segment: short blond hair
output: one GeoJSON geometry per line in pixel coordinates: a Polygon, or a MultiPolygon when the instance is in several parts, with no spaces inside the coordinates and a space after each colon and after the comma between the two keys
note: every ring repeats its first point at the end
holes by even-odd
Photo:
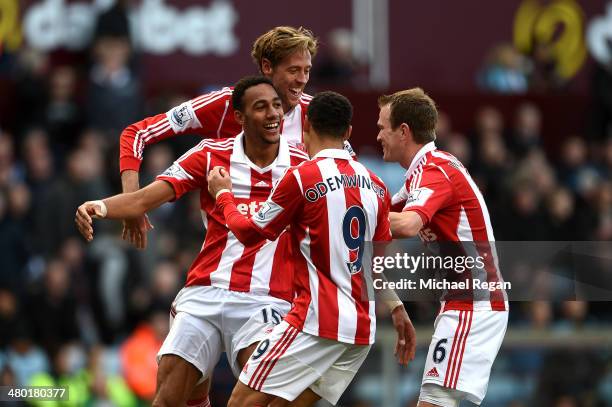
{"type": "Polygon", "coordinates": [[[436,139],[435,130],[438,114],[435,102],[420,88],[414,88],[396,92],[390,95],[381,95],[378,100],[379,108],[390,104],[390,120],[392,129],[395,129],[403,123],[407,124],[413,134],[415,142],[419,144],[425,144],[436,139]]]}
{"type": "Polygon", "coordinates": [[[296,28],[288,26],[278,26],[265,33],[256,39],[253,45],[251,55],[256,65],[261,71],[262,65],[262,61],[264,58],[269,60],[274,68],[278,64],[289,55],[297,51],[308,51],[313,58],[315,56],[318,48],[318,42],[311,31],[302,27],[296,28]]]}

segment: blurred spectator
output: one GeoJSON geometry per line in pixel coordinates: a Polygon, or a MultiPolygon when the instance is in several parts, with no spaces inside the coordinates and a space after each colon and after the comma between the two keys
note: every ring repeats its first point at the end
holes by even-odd
{"type": "Polygon", "coordinates": [[[40,372],[48,372],[50,367],[48,359],[43,350],[33,343],[29,325],[23,320],[21,320],[12,334],[13,338],[6,354],[6,363],[14,373],[17,385],[22,386],[29,385],[34,375],[40,372]]]}
{"type": "Polygon", "coordinates": [[[97,39],[93,49],[93,56],[94,62],[89,74],[88,99],[88,111],[89,123],[92,127],[104,131],[109,140],[116,143],[118,139],[117,135],[128,125],[140,119],[142,115],[142,104],[140,92],[140,83],[135,73],[128,64],[132,50],[128,37],[120,36],[104,36],[97,39]]]}
{"type": "Polygon", "coordinates": [[[535,104],[527,102],[522,104],[516,109],[515,116],[514,127],[511,135],[510,144],[510,149],[516,157],[521,157],[527,154],[532,148],[541,148],[541,129],[542,123],[541,112],[535,104]]]}
{"type": "Polygon", "coordinates": [[[0,128],[0,187],[7,186],[10,182],[14,182],[21,178],[15,160],[15,155],[13,138],[11,134],[4,132],[0,128]]]}
{"type": "Polygon", "coordinates": [[[518,182],[512,187],[510,206],[505,208],[498,216],[494,218],[495,233],[498,240],[515,240],[519,241],[542,240],[546,240],[547,236],[545,228],[544,217],[540,205],[540,197],[538,192],[532,184],[528,182],[518,182]]]}
{"type": "Polygon", "coordinates": [[[559,89],[566,83],[559,75],[557,69],[557,63],[553,44],[549,43],[539,42],[534,45],[531,57],[532,66],[529,78],[529,89],[538,92],[547,92],[559,89]]]}
{"type": "Polygon", "coordinates": [[[168,309],[164,307],[159,308],[154,306],[147,321],[138,326],[136,329],[124,343],[121,348],[121,354],[122,368],[126,382],[132,391],[141,399],[151,401],[155,393],[157,368],[156,355],[169,330],[168,315],[168,309]]]}
{"type": "Polygon", "coordinates": [[[597,224],[595,232],[594,239],[604,241],[608,241],[612,240],[612,183],[609,181],[601,184],[599,189],[595,203],[595,210],[597,214],[597,224]]]}
{"type": "Polygon", "coordinates": [[[471,166],[472,153],[471,152],[469,143],[464,135],[459,133],[454,133],[446,138],[446,146],[445,150],[447,151],[457,158],[465,167],[470,168],[471,166]]]}
{"type": "Polygon", "coordinates": [[[63,157],[67,152],[73,148],[84,124],[84,115],[76,98],[77,74],[74,68],[70,66],[59,66],[52,70],[49,82],[49,100],[47,105],[45,115],[45,126],[50,136],[50,141],[55,153],[55,157],[63,157]]]}
{"type": "Polygon", "coordinates": [[[567,188],[559,187],[547,197],[546,208],[547,233],[550,237],[550,240],[568,241],[579,240],[583,240],[588,238],[588,231],[584,231],[584,226],[580,224],[575,216],[575,204],[574,197],[567,188]]]}
{"type": "MultiPolygon", "coordinates": [[[[88,378],[84,369],[85,365],[85,353],[82,345],[78,343],[64,345],[52,353],[54,355],[52,373],[41,372],[33,376],[30,382],[31,386],[64,387],[68,388],[68,400],[56,404],[64,406],[84,406],[90,398],[88,386],[88,378]]],[[[35,400],[34,405],[43,407],[49,402],[35,400]]]]}
{"type": "Polygon", "coordinates": [[[588,134],[591,139],[598,140],[602,140],[606,138],[612,137],[612,67],[609,63],[605,65],[601,63],[596,63],[593,72],[591,79],[590,93],[592,98],[589,114],[588,134]]]}
{"type": "Polygon", "coordinates": [[[527,305],[529,309],[529,316],[530,328],[536,330],[543,331],[549,328],[551,323],[553,319],[552,307],[550,303],[545,301],[534,301],[525,305],[527,305]]]}
{"type": "Polygon", "coordinates": [[[480,141],[478,154],[479,160],[472,167],[472,173],[478,185],[489,201],[496,201],[500,199],[502,186],[499,182],[500,179],[505,179],[513,162],[506,148],[503,138],[498,133],[486,133],[480,141]]]}
{"type": "Polygon", "coordinates": [[[28,305],[28,314],[34,330],[34,338],[48,350],[50,354],[54,354],[63,344],[80,338],[80,334],[77,317],[77,305],[73,287],[71,283],[72,278],[66,264],[57,258],[48,262],[41,286],[31,297],[31,301],[28,305]]]}
{"type": "MultiPolygon", "coordinates": [[[[0,288],[0,352],[5,349],[12,342],[13,336],[19,326],[20,320],[24,316],[19,314],[19,308],[18,301],[14,293],[8,290],[0,288]]],[[[0,360],[0,368],[2,367],[0,360]]]]}
{"type": "Polygon", "coordinates": [[[90,393],[89,404],[94,407],[114,406],[121,407],[134,407],[138,406],[138,400],[120,375],[107,372],[104,366],[104,358],[108,357],[105,353],[104,349],[100,347],[93,347],[89,354],[88,369],[87,374],[90,393]]]}
{"type": "Polygon", "coordinates": [[[481,88],[490,91],[507,94],[516,94],[525,93],[528,89],[528,82],[527,77],[529,69],[528,60],[510,44],[502,44],[495,47],[490,53],[478,77],[478,81],[481,88]]]}
{"type": "Polygon", "coordinates": [[[327,41],[326,53],[320,56],[313,73],[313,82],[323,87],[332,85],[341,87],[358,86],[363,86],[365,81],[360,82],[359,74],[362,69],[362,66],[354,54],[354,38],[353,34],[350,30],[342,28],[338,28],[329,33],[327,41]]]}
{"type": "Polygon", "coordinates": [[[588,151],[585,141],[581,138],[577,136],[573,136],[564,140],[561,149],[561,160],[558,166],[558,171],[560,175],[560,180],[575,193],[589,193],[594,188],[598,178],[598,174],[595,168],[587,160],[587,155],[588,151]]]}
{"type": "Polygon", "coordinates": [[[46,76],[49,70],[49,59],[47,54],[42,51],[29,48],[23,48],[19,53],[16,68],[15,76],[16,93],[17,97],[16,102],[16,112],[18,112],[18,117],[14,125],[14,129],[19,135],[27,126],[38,125],[44,124],[44,113],[48,98],[46,76]]]}
{"type": "Polygon", "coordinates": [[[24,224],[10,215],[9,198],[4,190],[0,188],[0,254],[0,288],[7,288],[16,293],[23,294],[25,287],[25,282],[26,278],[24,269],[29,257],[30,253],[28,241],[25,232],[24,224]]]}
{"type": "MultiPolygon", "coordinates": [[[[78,149],[69,154],[66,165],[66,173],[52,183],[45,195],[44,204],[38,209],[36,225],[40,233],[38,241],[43,252],[48,255],[56,253],[63,240],[69,237],[78,235],[73,223],[75,210],[81,202],[109,195],[109,188],[105,181],[102,158],[99,152],[78,149]]],[[[108,223],[96,224],[96,233],[103,233],[109,227],[113,227],[108,223]]]]}

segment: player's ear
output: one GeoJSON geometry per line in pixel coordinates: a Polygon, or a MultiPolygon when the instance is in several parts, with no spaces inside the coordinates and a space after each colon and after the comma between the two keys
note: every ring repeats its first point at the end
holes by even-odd
{"type": "Polygon", "coordinates": [[[244,124],[244,114],[238,110],[234,110],[234,116],[237,123],[239,123],[242,127],[244,124]]]}
{"type": "Polygon", "coordinates": [[[263,75],[268,76],[272,74],[273,68],[272,64],[270,60],[266,58],[262,58],[260,68],[261,66],[261,71],[263,75]]]}
{"type": "Polygon", "coordinates": [[[412,133],[408,124],[404,123],[401,123],[400,125],[401,137],[404,141],[408,140],[412,137],[412,133]]]}
{"type": "Polygon", "coordinates": [[[352,125],[349,125],[349,126],[343,137],[343,141],[344,139],[345,141],[350,139],[352,132],[352,125]]]}

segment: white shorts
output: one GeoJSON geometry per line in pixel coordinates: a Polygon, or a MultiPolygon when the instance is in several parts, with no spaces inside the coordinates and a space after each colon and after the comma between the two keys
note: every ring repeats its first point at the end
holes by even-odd
{"type": "Polygon", "coordinates": [[[446,311],[439,314],[434,325],[435,331],[428,351],[422,383],[430,383],[457,390],[465,394],[465,398],[471,402],[479,405],[483,400],[487,390],[491,368],[501,345],[507,328],[508,311],[496,311],[478,310],[476,311],[446,311]]]}
{"type": "Polygon", "coordinates": [[[177,295],[173,303],[170,331],[160,349],[157,356],[159,362],[162,355],[169,354],[177,355],[194,365],[203,375],[202,380],[209,377],[218,361],[222,352],[226,352],[232,371],[237,378],[240,373],[240,369],[237,363],[238,352],[252,344],[261,340],[274,325],[280,323],[290,308],[290,303],[274,297],[253,295],[248,293],[238,292],[210,286],[193,286],[183,288],[177,295]]]}
{"type": "Polygon", "coordinates": [[[371,345],[355,345],[327,339],[302,332],[284,321],[273,329],[266,339],[262,340],[240,374],[239,380],[252,389],[293,401],[305,390],[309,388],[324,399],[335,405],[352,380],[370,350],[371,345]]]}

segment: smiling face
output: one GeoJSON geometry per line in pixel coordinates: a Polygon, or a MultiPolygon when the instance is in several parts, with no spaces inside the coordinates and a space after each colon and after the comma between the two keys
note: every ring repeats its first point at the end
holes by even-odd
{"type": "Polygon", "coordinates": [[[273,87],[268,84],[263,83],[251,87],[246,90],[243,97],[244,112],[237,112],[239,121],[242,125],[246,136],[249,140],[258,144],[275,144],[279,143],[280,137],[280,126],[283,115],[281,100],[273,87]]]}
{"type": "Polygon", "coordinates": [[[263,74],[271,79],[278,92],[282,100],[283,108],[285,111],[289,111],[298,104],[308,81],[312,65],[311,53],[307,50],[299,50],[290,54],[273,67],[269,60],[263,58],[261,67],[263,74]]]}
{"type": "Polygon", "coordinates": [[[390,104],[387,104],[380,107],[379,118],[377,124],[379,130],[377,140],[382,145],[383,151],[383,160],[389,162],[400,162],[405,147],[402,138],[402,126],[398,126],[394,131],[392,128],[390,118],[390,104]]]}

